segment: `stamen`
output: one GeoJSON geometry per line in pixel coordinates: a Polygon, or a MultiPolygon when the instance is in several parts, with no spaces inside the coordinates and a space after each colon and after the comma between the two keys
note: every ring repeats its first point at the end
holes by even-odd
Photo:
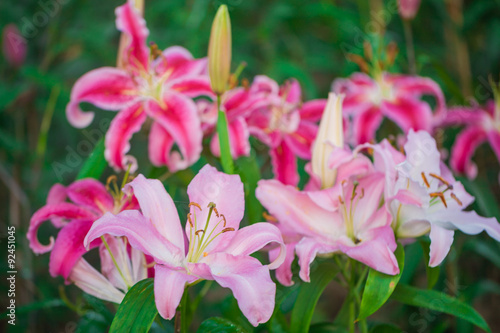
{"type": "Polygon", "coordinates": [[[457,197],[454,193],[451,193],[451,198],[455,200],[459,205],[460,206],[464,205],[463,204],[457,197]]]}
{"type": "Polygon", "coordinates": [[[208,253],[207,252],[203,252],[203,257],[207,257],[208,255],[208,253]]]}
{"type": "Polygon", "coordinates": [[[199,236],[197,235],[201,232],[205,233],[205,230],[201,229],[200,229],[196,231],[195,234],[195,235],[199,236]]]}
{"type": "Polygon", "coordinates": [[[191,227],[194,227],[191,217],[192,213],[188,213],[187,216],[188,221],[191,227]]]}
{"type": "Polygon", "coordinates": [[[278,219],[271,215],[266,212],[261,213],[266,221],[274,222],[278,222],[278,219]]]}
{"type": "Polygon", "coordinates": [[[226,227],[226,219],[224,215],[222,214],[219,215],[222,217],[223,221],[223,227],[226,227]]]}
{"type": "Polygon", "coordinates": [[[432,192],[434,193],[430,193],[430,195],[432,198],[437,197],[439,197],[443,203],[446,208],[447,208],[447,204],[443,193],[439,192],[432,192]]]}
{"type": "Polygon", "coordinates": [[[443,178],[440,176],[433,173],[429,173],[430,176],[439,180],[444,184],[447,186],[450,186],[449,182],[448,182],[443,178]]]}
{"type": "Polygon", "coordinates": [[[150,53],[152,57],[153,61],[162,55],[162,53],[159,49],[157,44],[153,42],[150,42],[150,53]]]}
{"type": "Polygon", "coordinates": [[[364,189],[365,188],[361,188],[361,194],[359,198],[360,199],[362,199],[364,196],[364,192],[365,194],[364,189]]]}
{"type": "Polygon", "coordinates": [[[421,174],[421,175],[425,184],[427,188],[430,188],[430,185],[423,171],[421,174]]]}
{"type": "Polygon", "coordinates": [[[339,194],[338,198],[341,205],[345,204],[344,203],[344,202],[341,196],[339,194]]]}
{"type": "Polygon", "coordinates": [[[214,205],[213,209],[218,219],[220,217],[218,212],[215,206],[214,205]]]}
{"type": "Polygon", "coordinates": [[[192,206],[193,206],[197,207],[201,212],[202,210],[202,209],[200,205],[194,202],[190,202],[188,206],[190,208],[192,206]]]}
{"type": "Polygon", "coordinates": [[[230,227],[223,229],[221,232],[223,233],[231,231],[234,231],[235,229],[231,227],[230,227]]]}

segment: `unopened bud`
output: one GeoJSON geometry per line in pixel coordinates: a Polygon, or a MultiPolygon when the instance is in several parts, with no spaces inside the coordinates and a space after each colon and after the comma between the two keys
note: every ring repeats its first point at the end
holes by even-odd
{"type": "Polygon", "coordinates": [[[212,89],[216,94],[220,95],[226,91],[230,75],[231,57],[231,25],[228,10],[226,5],[221,5],[218,10],[214,19],[212,26],[208,52],[208,66],[212,89]]]}
{"type": "Polygon", "coordinates": [[[11,66],[20,67],[24,62],[26,57],[27,49],[27,42],[18,29],[15,24],[9,24],[4,27],[2,37],[2,45],[3,53],[5,58],[11,66]]]}
{"type": "Polygon", "coordinates": [[[404,19],[408,20],[412,20],[416,15],[418,11],[420,4],[420,0],[398,0],[398,8],[400,16],[404,19]]]}
{"type": "Polygon", "coordinates": [[[344,142],[343,131],[342,104],[344,96],[333,93],[330,93],[327,104],[323,113],[316,139],[313,145],[312,156],[312,172],[319,177],[321,184],[321,188],[328,188],[334,185],[336,178],[337,170],[328,168],[328,160],[335,146],[343,149],[344,142]]]}

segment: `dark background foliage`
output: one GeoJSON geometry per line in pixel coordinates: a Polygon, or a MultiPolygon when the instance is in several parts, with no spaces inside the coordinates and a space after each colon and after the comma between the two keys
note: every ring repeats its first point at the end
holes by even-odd
{"type": "MultiPolygon", "coordinates": [[[[0,59],[0,191],[2,313],[6,299],[6,225],[17,226],[17,327],[7,326],[4,319],[0,326],[9,332],[73,332],[104,331],[112,318],[113,308],[82,294],[73,286],[64,286],[61,278],[54,279],[48,275],[48,255],[34,256],[27,246],[25,236],[29,219],[33,212],[44,204],[49,189],[56,182],[67,184],[73,181],[83,162],[105,131],[113,112],[98,112],[93,124],[86,130],[73,129],[67,122],[64,111],[73,82],[92,68],[115,65],[119,34],[115,27],[114,8],[121,5],[120,1],[74,0],[5,0],[0,3],[0,29],[9,23],[15,23],[27,39],[28,55],[25,64],[18,69],[8,65],[4,58],[0,59]]],[[[231,1],[203,0],[146,0],[145,16],[151,33],[150,39],[162,48],[172,45],[185,46],[197,57],[205,57],[212,18],[220,4],[227,3],[232,17],[234,66],[243,61],[248,64],[242,76],[251,80],[254,75],[263,73],[279,81],[294,77],[302,83],[306,99],[325,98],[333,79],[347,76],[360,69],[347,59],[349,53],[362,54],[365,39],[377,46],[395,42],[400,50],[392,71],[408,72],[403,24],[397,12],[396,0],[318,1],[283,0],[231,1]]],[[[490,74],[497,80],[500,70],[500,1],[423,0],[419,13],[411,24],[413,28],[418,74],[432,78],[440,84],[450,105],[468,103],[472,98],[482,103],[493,97],[487,81],[490,74]]],[[[435,288],[470,302],[486,319],[494,331],[500,330],[497,310],[500,305],[500,245],[485,236],[464,237],[458,233],[451,254],[441,268],[439,280],[435,288]]],[[[373,320],[390,320],[410,332],[469,332],[473,329],[461,321],[435,313],[388,303],[373,320]]],[[[499,217],[498,164],[489,146],[479,148],[475,158],[480,171],[478,179],[465,185],[478,198],[474,207],[483,215],[499,217]]],[[[234,298],[219,288],[209,292],[196,317],[198,321],[211,315],[222,315],[249,326],[235,306],[234,298]]],[[[407,247],[407,262],[403,279],[425,288],[425,271],[422,251],[418,243],[407,247]]],[[[333,319],[345,295],[337,285],[332,285],[321,299],[313,322],[333,319]]],[[[192,179],[193,171],[186,171],[164,182],[181,207],[186,198],[182,188],[192,179]]],[[[161,175],[164,170],[149,170],[145,154],[146,136],[142,131],[135,136],[133,150],[144,168],[141,172],[161,175]]],[[[280,309],[286,314],[293,302],[294,293],[279,287],[278,298],[285,299],[280,309]]],[[[458,130],[446,129],[437,138],[448,150],[458,130]]],[[[280,320],[274,320],[264,330],[280,331],[280,320]]],[[[44,242],[53,231],[45,225],[41,232],[44,242]]]]}

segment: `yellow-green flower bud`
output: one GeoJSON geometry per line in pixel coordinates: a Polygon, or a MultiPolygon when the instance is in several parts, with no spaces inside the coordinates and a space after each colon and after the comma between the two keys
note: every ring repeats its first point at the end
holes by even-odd
{"type": "Polygon", "coordinates": [[[228,10],[226,5],[221,5],[218,10],[214,19],[212,26],[208,52],[208,68],[212,89],[217,95],[221,95],[226,91],[230,75],[231,59],[231,25],[228,10]]]}

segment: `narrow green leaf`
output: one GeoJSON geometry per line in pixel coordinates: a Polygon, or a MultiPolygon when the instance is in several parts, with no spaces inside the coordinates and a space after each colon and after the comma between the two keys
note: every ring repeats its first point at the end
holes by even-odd
{"type": "Polygon", "coordinates": [[[138,282],[129,290],[122,302],[119,306],[116,314],[114,318],[109,333],[122,333],[131,332],[135,333],[148,332],[158,312],[155,304],[154,295],[154,286],[153,279],[149,278],[138,282]]]}
{"type": "Polygon", "coordinates": [[[397,259],[400,270],[399,274],[393,276],[381,273],[373,269],[370,269],[364,291],[362,297],[359,316],[358,319],[363,319],[369,316],[375,312],[385,303],[392,293],[398,283],[404,268],[404,252],[402,244],[398,244],[395,254],[397,259]]]}
{"type": "Polygon", "coordinates": [[[465,320],[488,332],[492,332],[486,322],[476,310],[467,304],[444,293],[432,290],[423,290],[406,285],[399,284],[390,298],[392,299],[408,305],[426,308],[432,310],[441,312],[452,315],[465,320]]]}
{"type": "Polygon", "coordinates": [[[255,196],[255,191],[257,187],[257,182],[261,179],[260,170],[255,157],[254,152],[252,152],[252,156],[239,158],[236,162],[236,166],[237,172],[241,177],[242,181],[245,186],[245,194],[246,212],[248,216],[248,220],[250,224],[262,221],[262,206],[255,196]]]}
{"type": "Polygon", "coordinates": [[[384,324],[379,324],[374,326],[370,331],[370,333],[401,333],[402,331],[401,329],[396,326],[391,324],[387,324],[383,323],[384,324]]]}
{"type": "Polygon", "coordinates": [[[431,242],[422,240],[420,243],[422,247],[424,255],[425,264],[427,276],[427,289],[432,289],[438,281],[440,273],[440,268],[439,266],[433,267],[429,267],[430,251],[430,243],[431,242]]]}
{"type": "Polygon", "coordinates": [[[219,138],[220,148],[221,162],[224,172],[228,174],[234,174],[234,167],[232,158],[230,150],[228,129],[227,122],[227,118],[225,112],[219,110],[218,114],[217,127],[217,131],[219,138]]]}
{"type": "Polygon", "coordinates": [[[101,176],[105,169],[107,165],[107,163],[104,157],[104,152],[105,148],[104,143],[104,138],[102,138],[97,144],[93,151],[87,159],[77,175],[77,179],[90,178],[88,177],[97,179],[101,176]]]}
{"type": "Polygon", "coordinates": [[[311,277],[311,282],[302,284],[294,307],[291,316],[291,333],[305,333],[309,331],[309,328],[316,305],[320,297],[327,285],[331,282],[338,272],[337,266],[332,263],[325,262],[319,265],[313,273],[311,277]]]}
{"type": "Polygon", "coordinates": [[[224,318],[218,317],[214,317],[206,320],[201,324],[196,333],[241,333],[246,332],[241,327],[230,321],[224,318]]]}

